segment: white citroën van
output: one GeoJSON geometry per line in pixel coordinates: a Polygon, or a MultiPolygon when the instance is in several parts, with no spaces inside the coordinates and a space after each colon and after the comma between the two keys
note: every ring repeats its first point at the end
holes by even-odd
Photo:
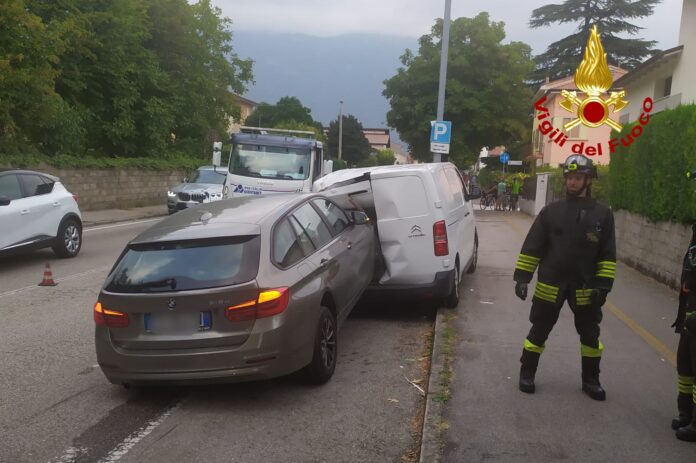
{"type": "Polygon", "coordinates": [[[347,209],[362,209],[375,221],[381,252],[376,258],[375,277],[370,290],[388,291],[401,296],[442,299],[448,308],[458,305],[461,276],[463,272],[473,273],[477,264],[478,240],[472,200],[456,167],[450,163],[431,163],[426,164],[384,166],[342,170],[326,175],[315,182],[313,191],[321,191],[347,209]]]}

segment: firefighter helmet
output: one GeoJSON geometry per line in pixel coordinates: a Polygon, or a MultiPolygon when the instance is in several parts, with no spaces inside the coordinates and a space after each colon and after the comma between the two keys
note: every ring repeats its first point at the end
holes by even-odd
{"type": "Polygon", "coordinates": [[[597,173],[596,168],[593,164],[592,160],[583,155],[577,155],[575,154],[568,157],[563,165],[563,172],[564,176],[571,172],[576,172],[584,174],[591,178],[597,178],[597,173]]]}

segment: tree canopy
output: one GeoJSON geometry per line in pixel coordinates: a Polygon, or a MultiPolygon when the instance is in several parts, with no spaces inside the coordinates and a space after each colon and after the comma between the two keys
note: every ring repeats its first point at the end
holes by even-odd
{"type": "MultiPolygon", "coordinates": [[[[532,93],[524,81],[533,69],[530,46],[520,42],[502,43],[505,37],[504,23],[490,21],[488,13],[483,12],[474,18],[459,18],[451,22],[444,120],[452,121],[452,139],[449,159],[463,167],[474,164],[482,146],[508,145],[529,137],[530,127],[529,115],[532,93]]],[[[431,33],[420,37],[418,55],[407,49],[401,58],[402,66],[393,77],[385,81],[384,96],[388,98],[391,108],[387,115],[388,124],[398,130],[400,137],[410,145],[414,157],[422,162],[432,159],[429,147],[430,122],[436,118],[441,39],[443,22],[440,18],[433,27],[431,33]]]]}
{"type": "Polygon", "coordinates": [[[546,51],[534,58],[538,66],[532,78],[537,82],[543,81],[547,76],[552,80],[574,74],[579,63],[591,29],[595,24],[598,28],[609,64],[631,69],[655,52],[654,46],[657,42],[633,37],[622,37],[621,35],[635,36],[643,29],[629,21],[652,15],[655,7],[662,0],[566,0],[559,4],[549,4],[533,10],[529,25],[533,28],[547,27],[553,24],[578,23],[576,32],[549,45],[546,51]]]}
{"type": "Polygon", "coordinates": [[[321,123],[314,120],[311,115],[311,109],[304,106],[298,98],[293,96],[286,96],[279,99],[275,105],[267,103],[261,103],[257,105],[255,109],[246,119],[246,125],[271,128],[314,131],[318,140],[323,140],[323,127],[321,123]]]}
{"type": "MultiPolygon", "coordinates": [[[[357,165],[369,158],[371,151],[371,146],[364,134],[361,122],[354,115],[343,115],[342,132],[343,137],[342,144],[342,159],[352,165],[357,165]]],[[[329,155],[333,158],[338,158],[338,152],[339,126],[338,119],[330,122],[327,137],[327,147],[329,155]]]]}
{"type": "Polygon", "coordinates": [[[226,133],[229,117],[240,114],[232,92],[243,93],[252,78],[251,61],[240,59],[232,48],[231,21],[207,0],[190,3],[184,0],[10,0],[0,5],[0,152],[37,151],[47,155],[93,153],[114,156],[162,156],[171,151],[200,146],[210,141],[210,135],[226,133]]]}

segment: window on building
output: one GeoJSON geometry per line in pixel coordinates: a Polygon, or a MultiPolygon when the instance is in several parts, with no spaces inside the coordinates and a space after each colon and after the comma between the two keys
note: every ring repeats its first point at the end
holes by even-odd
{"type": "MultiPolygon", "coordinates": [[[[580,124],[577,124],[570,132],[566,132],[569,138],[574,139],[580,138],[580,124]]],[[[573,119],[569,118],[563,118],[562,123],[561,130],[565,130],[564,129],[563,127],[573,119]]]]}
{"type": "Polygon", "coordinates": [[[669,77],[665,79],[664,84],[663,93],[663,97],[666,97],[671,95],[672,80],[672,76],[669,76],[669,77]]]}

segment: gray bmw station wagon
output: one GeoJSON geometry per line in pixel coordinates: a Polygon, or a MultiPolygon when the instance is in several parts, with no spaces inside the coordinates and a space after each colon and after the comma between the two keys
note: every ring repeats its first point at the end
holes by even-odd
{"type": "Polygon", "coordinates": [[[332,375],[337,361],[337,332],[373,277],[374,249],[374,230],[363,212],[347,213],[328,199],[312,194],[243,197],[211,203],[173,215],[142,233],[129,243],[106,279],[94,309],[96,351],[99,365],[109,381],[116,384],[207,382],[256,380],[280,376],[305,368],[309,380],[324,384],[332,375]]]}

